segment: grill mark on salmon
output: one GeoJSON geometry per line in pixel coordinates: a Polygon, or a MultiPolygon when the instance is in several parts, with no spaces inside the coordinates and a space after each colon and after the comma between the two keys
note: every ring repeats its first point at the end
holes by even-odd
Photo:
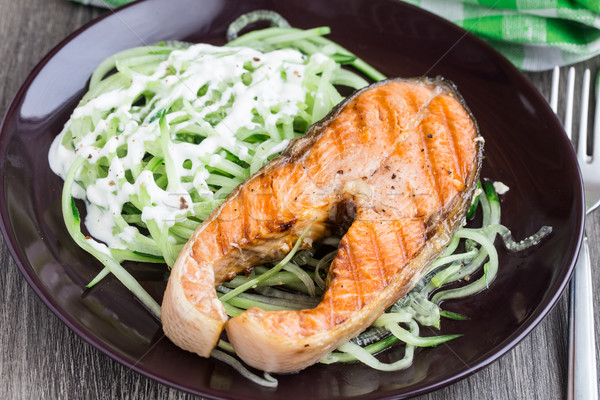
{"type": "Polygon", "coordinates": [[[447,115],[450,127],[452,128],[452,133],[453,137],[458,146],[458,156],[461,163],[461,177],[465,178],[467,171],[465,168],[466,163],[462,159],[465,149],[469,144],[464,142],[464,138],[457,136],[456,132],[457,132],[465,128],[464,123],[459,120],[453,116],[454,110],[456,108],[454,104],[449,102],[445,102],[445,112],[447,115]]]}
{"type": "Polygon", "coordinates": [[[475,190],[480,167],[482,149],[475,123],[452,85],[442,80],[420,79],[395,79],[378,83],[359,91],[340,104],[325,118],[312,126],[306,136],[292,141],[284,153],[236,188],[197,230],[181,252],[171,274],[163,302],[163,325],[166,335],[180,347],[203,356],[209,355],[224,327],[238,355],[250,365],[271,372],[294,372],[317,362],[328,353],[369,326],[384,310],[408,292],[419,280],[424,269],[440,254],[462,222],[475,190]],[[335,231],[348,221],[352,222],[341,240],[337,254],[330,266],[322,302],[310,310],[267,312],[253,307],[228,321],[213,288],[228,277],[259,264],[283,258],[305,228],[311,227],[301,247],[305,248],[335,231]],[[444,173],[454,168],[458,173],[444,173]]]}
{"type": "Polygon", "coordinates": [[[425,133],[422,125],[420,125],[418,129],[422,132],[420,136],[425,150],[426,159],[425,160],[425,169],[432,183],[432,190],[428,193],[436,195],[438,199],[438,203],[443,204],[443,195],[441,191],[441,184],[439,179],[439,175],[435,173],[436,169],[435,156],[434,150],[432,149],[431,142],[428,138],[425,133]]]}
{"type": "Polygon", "coordinates": [[[447,195],[452,192],[448,186],[457,186],[457,178],[450,172],[456,168],[455,161],[456,157],[451,144],[447,139],[447,134],[444,128],[443,124],[445,117],[443,110],[439,108],[439,103],[444,100],[434,99],[430,105],[431,112],[439,111],[435,114],[441,116],[433,121],[431,118],[426,118],[422,125],[426,139],[429,145],[436,157],[432,157],[431,161],[439,183],[440,193],[447,195]]]}
{"type": "Polygon", "coordinates": [[[406,259],[407,250],[406,249],[405,237],[402,230],[400,226],[395,230],[395,236],[398,243],[400,252],[399,253],[400,257],[397,260],[398,263],[403,264],[405,263],[406,259]]]}
{"type": "MultiPolygon", "coordinates": [[[[422,216],[428,207],[439,205],[441,201],[434,178],[428,166],[430,158],[429,154],[430,150],[425,141],[424,135],[422,135],[415,136],[414,141],[418,143],[415,149],[411,142],[407,143],[406,148],[400,149],[405,157],[409,157],[414,156],[416,149],[420,155],[420,165],[414,164],[407,162],[404,163],[405,168],[413,168],[410,175],[410,179],[407,184],[410,191],[414,192],[416,188],[419,188],[429,195],[425,198],[422,193],[417,192],[415,200],[418,204],[422,216]],[[420,171],[413,169],[420,168],[425,175],[421,175],[420,171]],[[426,202],[428,200],[433,203],[426,202]]],[[[415,113],[418,112],[418,106],[415,99],[411,95],[410,99],[415,113]]]]}
{"type": "Polygon", "coordinates": [[[372,232],[370,236],[370,241],[371,239],[372,244],[376,251],[376,256],[378,271],[378,275],[374,276],[368,276],[372,279],[377,279],[382,282],[386,285],[388,280],[384,278],[387,276],[384,266],[383,259],[386,255],[381,253],[380,248],[380,243],[377,235],[372,232]]]}
{"type": "Polygon", "coordinates": [[[445,129],[440,130],[440,134],[444,135],[450,148],[450,153],[453,158],[453,168],[449,172],[449,174],[454,173],[457,178],[461,179],[460,164],[459,155],[457,152],[456,147],[455,138],[450,127],[448,117],[446,114],[448,110],[447,109],[443,101],[435,101],[434,104],[440,108],[440,112],[438,113],[443,124],[445,129]]]}

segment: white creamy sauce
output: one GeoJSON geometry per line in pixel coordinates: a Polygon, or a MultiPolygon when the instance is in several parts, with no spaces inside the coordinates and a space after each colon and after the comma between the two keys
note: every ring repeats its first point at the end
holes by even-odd
{"type": "Polygon", "coordinates": [[[503,183],[499,181],[494,181],[496,182],[493,182],[494,189],[495,189],[498,195],[502,195],[509,191],[510,188],[506,185],[503,183]]]}
{"type": "MultiPolygon", "coordinates": [[[[64,178],[77,156],[86,158],[90,169],[100,162],[108,167],[107,176],[84,186],[86,167],[80,170],[73,187],[73,196],[83,200],[87,208],[86,226],[91,235],[114,248],[126,248],[138,233],[137,228],[116,222],[125,204],[136,198],[151,199],[141,210],[142,221],[154,220],[161,226],[172,226],[176,221],[194,215],[192,192],[209,197],[213,194],[207,183],[210,174],[206,167],[214,167],[226,161],[226,150],[248,163],[253,159],[254,149],[236,137],[241,129],[262,129],[266,132],[276,130],[275,125],[284,118],[296,115],[299,111],[298,104],[306,102],[307,90],[302,86],[307,60],[299,51],[283,49],[265,54],[249,48],[214,47],[203,43],[184,49],[174,51],[150,73],[145,74],[133,72],[129,86],[102,94],[77,107],[50,149],[48,162],[55,173],[64,178]],[[166,190],[159,187],[151,170],[141,171],[142,159],[157,148],[167,152],[163,158],[172,160],[174,183],[170,179],[166,190]],[[171,137],[166,146],[161,140],[158,112],[177,102],[182,102],[184,109],[166,114],[171,137]],[[207,132],[207,137],[198,144],[176,139],[176,135],[191,126],[207,132]],[[149,104],[140,106],[133,103],[147,92],[156,93],[149,104]],[[211,114],[225,108],[224,118],[213,126],[208,121],[211,114]],[[82,136],[70,139],[74,132],[81,133],[75,126],[91,122],[91,129],[82,136]],[[95,145],[101,135],[107,136],[101,146],[95,145]],[[262,117],[265,125],[255,122],[257,114],[262,117]],[[248,64],[254,70],[248,83],[248,64]],[[198,92],[206,86],[207,95],[198,96],[198,92]],[[132,171],[137,171],[135,180],[126,176],[132,171]],[[119,150],[126,149],[126,154],[117,154],[119,150]]],[[[286,148],[289,141],[284,139],[263,156],[264,160],[286,148]]],[[[330,60],[322,54],[314,54],[309,62],[319,65],[330,60]]],[[[103,253],[108,251],[106,245],[93,241],[92,245],[103,253]]]]}
{"type": "Polygon", "coordinates": [[[92,238],[85,238],[86,242],[98,251],[105,254],[110,255],[110,251],[108,247],[105,244],[98,242],[92,238]]]}

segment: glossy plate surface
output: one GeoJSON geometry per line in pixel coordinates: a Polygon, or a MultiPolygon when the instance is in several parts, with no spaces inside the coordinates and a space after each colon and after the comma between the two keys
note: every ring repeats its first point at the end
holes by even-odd
{"type": "MultiPolygon", "coordinates": [[[[136,3],[89,24],[66,39],[39,64],[24,83],[7,111],[0,133],[0,209],[3,233],[15,260],[33,289],[63,322],[102,352],[143,374],[171,386],[211,398],[246,399],[347,399],[402,398],[432,390],[464,377],[500,357],[526,335],[550,311],[567,283],[582,236],[583,216],[582,188],[575,157],[559,122],[535,88],[519,72],[484,43],[443,20],[395,0],[248,0],[150,0],[136,3]],[[500,251],[501,270],[490,290],[470,298],[446,303],[445,308],[468,315],[471,319],[461,322],[443,321],[442,333],[464,333],[464,337],[441,347],[419,351],[412,367],[406,371],[389,373],[375,371],[361,365],[316,365],[300,373],[279,377],[280,385],[276,390],[257,387],[220,362],[203,359],[180,350],[163,337],[160,324],[112,277],[86,293],[83,289],[101,266],[72,242],[64,228],[60,208],[61,180],[50,171],[47,160],[47,150],[85,90],[91,71],[106,57],[124,49],[169,39],[223,44],[227,25],[241,14],[256,9],[274,9],[299,28],[330,25],[332,39],[347,47],[389,76],[411,77],[440,75],[455,82],[475,116],[486,141],[483,176],[506,183],[511,189],[502,199],[503,221],[518,239],[533,233],[544,224],[555,228],[551,238],[535,249],[516,255],[500,251]]],[[[163,288],[163,268],[142,275],[146,287],[159,299],[163,288]]]]}

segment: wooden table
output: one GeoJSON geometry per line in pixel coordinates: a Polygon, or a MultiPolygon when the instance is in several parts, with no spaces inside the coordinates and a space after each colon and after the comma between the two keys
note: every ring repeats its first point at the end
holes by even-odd
{"type": "MultiPolygon", "coordinates": [[[[194,397],[150,380],[118,364],[83,341],[58,320],[37,297],[22,277],[0,236],[0,302],[0,397],[14,399],[189,399],[194,397]]],[[[556,399],[565,398],[567,366],[567,302],[564,294],[559,303],[537,328],[514,349],[492,365],[464,380],[418,399],[556,399]]],[[[0,0],[0,113],[4,113],[10,100],[31,69],[53,46],[78,27],[107,11],[71,3],[65,0],[0,0]]],[[[588,218],[587,230],[592,244],[591,254],[593,265],[598,265],[600,260],[600,210],[588,218]]],[[[533,83],[548,97],[550,89],[551,73],[528,73],[533,83]]],[[[600,268],[594,271],[597,337],[600,332],[600,306],[598,300],[600,293],[600,268]]],[[[596,71],[600,66],[600,57],[576,66],[580,75],[586,66],[596,71]]]]}

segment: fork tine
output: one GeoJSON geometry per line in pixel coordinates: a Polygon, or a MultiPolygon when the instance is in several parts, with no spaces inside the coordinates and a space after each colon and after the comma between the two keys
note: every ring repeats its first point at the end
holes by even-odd
{"type": "Polygon", "coordinates": [[[558,91],[559,87],[560,69],[558,65],[554,67],[552,76],[551,97],[550,102],[551,108],[555,114],[557,114],[558,104],[558,91]]]}
{"type": "Polygon", "coordinates": [[[574,67],[571,67],[568,72],[567,94],[567,98],[565,115],[564,126],[567,136],[571,141],[572,137],[573,111],[573,107],[575,76],[575,71],[574,67]]]}
{"type": "Polygon", "coordinates": [[[596,75],[595,86],[595,110],[594,119],[593,138],[592,136],[593,143],[592,160],[596,161],[600,160],[600,69],[596,75]]]}
{"type": "Polygon", "coordinates": [[[587,127],[588,123],[589,96],[590,88],[590,70],[586,69],[583,77],[581,99],[581,110],[580,117],[579,134],[577,152],[578,157],[581,162],[587,162],[587,135],[588,131],[587,127]]]}

